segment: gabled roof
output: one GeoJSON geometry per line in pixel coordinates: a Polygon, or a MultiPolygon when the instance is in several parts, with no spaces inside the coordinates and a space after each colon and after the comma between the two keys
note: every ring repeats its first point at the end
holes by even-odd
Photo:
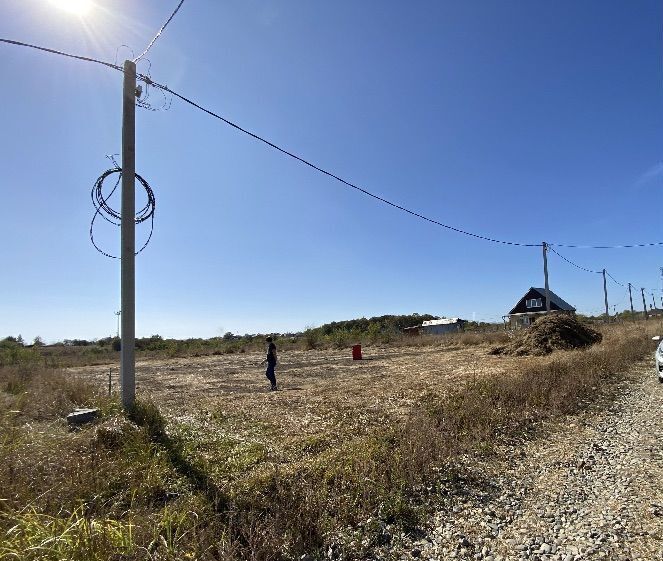
{"type": "MultiPolygon", "coordinates": [[[[568,311],[577,311],[574,307],[565,301],[549,289],[550,302],[556,304],[561,310],[568,311]]],[[[538,292],[545,298],[545,288],[539,288],[531,287],[538,292]]]]}
{"type": "MultiPolygon", "coordinates": [[[[556,306],[561,310],[566,311],[571,311],[575,312],[576,309],[557,295],[551,290],[549,290],[550,302],[556,306]]],[[[509,313],[508,315],[514,314],[514,312],[525,298],[531,291],[536,291],[540,295],[545,303],[545,288],[530,287],[530,288],[509,313]]]]}

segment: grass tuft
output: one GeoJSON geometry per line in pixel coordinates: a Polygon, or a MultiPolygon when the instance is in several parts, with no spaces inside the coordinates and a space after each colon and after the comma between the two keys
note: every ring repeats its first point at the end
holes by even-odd
{"type": "Polygon", "coordinates": [[[131,555],[135,548],[133,539],[131,523],[124,523],[111,519],[87,516],[82,506],[66,518],[39,513],[33,508],[7,518],[12,525],[5,533],[0,544],[0,559],[14,559],[24,561],[60,561],[64,559],[72,561],[107,561],[109,552],[119,555],[131,555]]]}

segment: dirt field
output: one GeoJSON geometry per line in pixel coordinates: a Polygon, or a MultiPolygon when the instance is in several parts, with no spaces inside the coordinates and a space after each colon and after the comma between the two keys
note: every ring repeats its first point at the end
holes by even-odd
{"type": "MultiPolygon", "coordinates": [[[[264,355],[260,353],[235,354],[137,362],[137,397],[151,397],[167,415],[181,426],[188,425],[199,443],[205,432],[209,439],[205,448],[211,459],[219,449],[219,438],[225,438],[222,446],[227,447],[229,437],[238,445],[263,447],[272,462],[292,461],[293,455],[313,453],[405,414],[428,392],[439,393],[463,380],[509,372],[514,365],[535,359],[488,356],[489,346],[451,348],[442,346],[385,348],[373,347],[364,350],[365,361],[352,361],[350,350],[281,351],[277,368],[278,392],[270,392],[263,366],[258,366],[264,355]]],[[[102,387],[108,387],[108,365],[70,369],[85,378],[92,378],[102,387]]],[[[117,390],[119,368],[113,367],[113,389],[117,390]]]]}
{"type": "MultiPolygon", "coordinates": [[[[139,428],[123,419],[116,400],[99,400],[86,385],[59,378],[63,387],[86,388],[67,403],[94,402],[104,413],[97,424],[77,433],[69,432],[61,419],[53,425],[64,443],[73,438],[86,439],[90,459],[102,454],[112,468],[88,484],[88,495],[95,498],[113,492],[103,505],[133,506],[148,548],[155,542],[152,528],[169,527],[174,513],[180,517],[182,559],[198,548],[222,547],[233,555],[243,551],[267,559],[280,549],[298,556],[313,550],[344,559],[365,558],[481,559],[499,561],[522,558],[574,561],[594,556],[615,559],[641,551],[661,556],[658,537],[637,549],[643,530],[629,526],[627,512],[638,496],[639,515],[655,517],[651,532],[660,531],[660,494],[649,492],[660,473],[649,464],[659,456],[650,439],[660,406],[659,384],[651,375],[651,335],[659,326],[627,326],[605,329],[603,343],[590,350],[558,351],[546,357],[491,356],[489,344],[463,345],[463,341],[446,340],[423,346],[366,347],[364,361],[352,361],[350,350],[281,350],[277,374],[280,391],[270,393],[260,352],[142,361],[137,364],[137,393],[142,404],[132,416],[139,428]],[[472,385],[472,381],[495,377],[497,383],[472,385]],[[621,502],[614,512],[605,511],[613,499],[621,502]],[[586,427],[597,427],[594,434],[585,439],[586,427]],[[634,367],[646,355],[646,365],[634,367]]],[[[70,370],[105,393],[109,366],[88,366],[70,370]]],[[[42,486],[78,499],[78,485],[70,489],[47,482],[42,486]]],[[[117,392],[118,367],[113,367],[113,390],[117,392]]],[[[41,386],[47,386],[50,373],[42,373],[41,386]]],[[[79,466],[79,449],[70,464],[79,466]]]]}

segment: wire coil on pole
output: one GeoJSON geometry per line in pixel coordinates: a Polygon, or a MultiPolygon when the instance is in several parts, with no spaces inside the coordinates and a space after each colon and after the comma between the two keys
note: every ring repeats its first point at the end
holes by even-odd
{"type": "MultiPolygon", "coordinates": [[[[109,205],[108,200],[115,192],[121,180],[122,174],[122,169],[116,165],[116,167],[106,170],[95,182],[91,191],[91,196],[92,202],[95,208],[95,212],[91,221],[89,233],[91,242],[97,251],[103,255],[110,258],[116,259],[119,257],[110,254],[101,249],[96,243],[94,239],[94,224],[97,216],[101,216],[106,221],[116,226],[121,226],[121,214],[109,205]],[[104,195],[103,190],[104,181],[113,174],[118,174],[117,179],[112,189],[108,195],[104,195]]],[[[148,182],[136,172],[135,177],[146,192],[147,201],[144,207],[137,211],[134,220],[137,225],[150,219],[150,232],[146,241],[140,249],[135,252],[136,255],[140,253],[146,248],[150,241],[153,233],[156,201],[153,191],[148,182]]]]}

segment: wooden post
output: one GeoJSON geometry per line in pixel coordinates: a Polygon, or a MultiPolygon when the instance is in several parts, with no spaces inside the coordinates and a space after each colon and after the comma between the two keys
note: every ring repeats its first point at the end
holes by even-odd
{"type": "Polygon", "coordinates": [[[605,310],[606,320],[609,320],[609,313],[608,300],[607,291],[606,270],[604,269],[602,270],[603,278],[604,296],[605,310]]]}
{"type": "Polygon", "coordinates": [[[633,315],[634,311],[633,303],[632,299],[631,288],[632,286],[630,282],[628,284],[629,297],[630,303],[630,309],[633,315]]]}
{"type": "Polygon", "coordinates": [[[644,312],[644,317],[646,321],[648,319],[648,315],[646,305],[645,297],[644,292],[644,288],[641,288],[642,299],[644,312]]]}
{"type": "Polygon", "coordinates": [[[547,244],[544,240],[542,243],[543,252],[544,270],[545,293],[546,305],[546,315],[550,312],[551,308],[550,304],[549,283],[548,277],[547,254],[547,244]]]}

